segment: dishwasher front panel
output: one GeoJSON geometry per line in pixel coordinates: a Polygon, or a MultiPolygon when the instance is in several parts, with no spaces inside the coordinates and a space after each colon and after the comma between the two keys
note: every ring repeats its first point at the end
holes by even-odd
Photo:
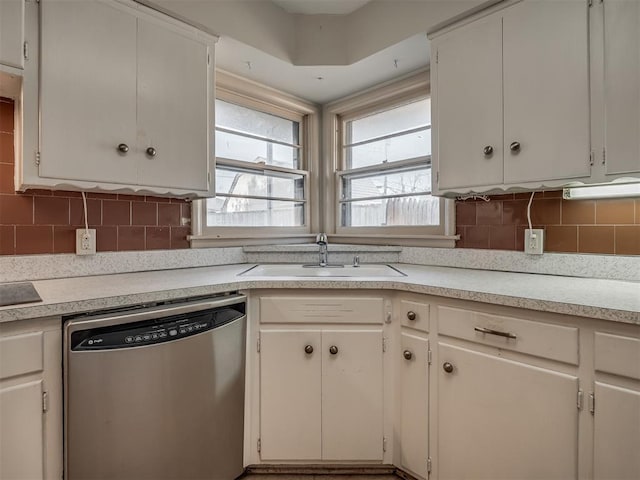
{"type": "Polygon", "coordinates": [[[114,349],[74,351],[67,348],[66,381],[66,443],[67,449],[66,476],[67,480],[176,480],[181,479],[232,480],[243,472],[243,451],[246,317],[242,316],[217,328],[174,340],[148,345],[114,349]]]}

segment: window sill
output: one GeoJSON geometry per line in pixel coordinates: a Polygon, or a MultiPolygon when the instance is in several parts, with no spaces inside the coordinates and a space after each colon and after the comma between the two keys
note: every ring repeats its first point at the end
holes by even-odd
{"type": "Polygon", "coordinates": [[[364,245],[383,245],[406,246],[432,247],[441,248],[455,248],[456,241],[460,239],[460,235],[388,235],[382,236],[378,234],[363,235],[335,234],[329,236],[330,242],[337,243],[344,243],[364,245]]]}
{"type": "Polygon", "coordinates": [[[204,235],[193,236],[186,237],[190,242],[192,248],[227,247],[231,246],[270,245],[274,246],[315,242],[315,234],[309,234],[305,233],[303,234],[270,235],[266,238],[265,235],[241,235],[233,237],[225,237],[213,235],[204,235]]]}

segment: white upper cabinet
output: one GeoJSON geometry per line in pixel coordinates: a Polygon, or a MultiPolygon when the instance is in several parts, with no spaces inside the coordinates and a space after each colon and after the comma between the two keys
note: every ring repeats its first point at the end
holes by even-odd
{"type": "Polygon", "coordinates": [[[452,188],[502,184],[503,173],[502,124],[502,21],[500,16],[494,15],[462,27],[437,42],[437,68],[433,68],[433,107],[432,118],[437,119],[433,124],[433,134],[434,156],[438,157],[439,189],[444,190],[452,188]]]}
{"type": "Polygon", "coordinates": [[[640,173],[640,3],[636,0],[613,0],[602,3],[604,18],[604,123],[605,172],[607,176],[623,176],[640,173]]]}
{"type": "Polygon", "coordinates": [[[588,26],[588,4],[586,0],[570,0],[559,2],[524,0],[434,36],[432,50],[436,56],[432,68],[434,152],[433,161],[435,171],[433,191],[439,194],[448,194],[505,189],[516,186],[536,188],[552,183],[557,185],[576,179],[587,179],[590,174],[588,26]]]}
{"type": "Polygon", "coordinates": [[[188,26],[138,5],[106,0],[92,0],[80,2],[59,2],[43,0],[41,4],[41,132],[39,169],[30,177],[27,160],[23,186],[135,191],[188,196],[205,196],[212,187],[213,144],[213,48],[215,39],[188,26]]]}
{"type": "Polygon", "coordinates": [[[25,0],[0,0],[0,64],[11,67],[21,69],[24,67],[25,17],[25,0]]]}

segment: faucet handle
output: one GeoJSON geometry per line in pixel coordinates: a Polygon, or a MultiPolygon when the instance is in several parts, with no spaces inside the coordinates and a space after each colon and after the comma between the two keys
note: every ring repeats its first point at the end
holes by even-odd
{"type": "Polygon", "coordinates": [[[327,245],[328,243],[328,241],[326,233],[319,233],[316,237],[316,243],[319,245],[327,245]]]}

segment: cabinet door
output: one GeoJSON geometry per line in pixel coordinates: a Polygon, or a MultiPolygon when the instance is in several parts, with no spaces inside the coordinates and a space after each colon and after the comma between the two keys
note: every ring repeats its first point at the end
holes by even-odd
{"type": "Polygon", "coordinates": [[[61,179],[135,184],[137,179],[137,162],[135,158],[136,106],[136,17],[113,2],[109,3],[92,0],[82,2],[43,0],[41,4],[41,151],[40,176],[61,179]],[[130,150],[127,154],[119,153],[118,144],[127,144],[130,150]]]}
{"type": "Polygon", "coordinates": [[[35,480],[43,478],[44,453],[42,407],[42,381],[40,380],[0,389],[0,454],[0,478],[16,480],[35,480]]]}
{"type": "Polygon", "coordinates": [[[437,40],[435,55],[436,59],[434,90],[434,129],[439,177],[439,189],[501,184],[503,180],[502,121],[502,28],[500,15],[492,15],[457,29],[437,40]],[[491,155],[484,155],[485,146],[494,150],[491,155]]]}
{"type": "Polygon", "coordinates": [[[440,480],[469,478],[478,479],[577,479],[578,410],[575,406],[579,380],[573,376],[509,360],[467,349],[439,343],[438,390],[438,464],[440,480]],[[443,369],[444,361],[453,364],[453,371],[449,374],[443,369]]]}
{"type": "Polygon", "coordinates": [[[24,38],[25,12],[25,0],[2,0],[0,3],[0,64],[6,65],[22,69],[24,66],[24,56],[23,52],[24,38]]]}
{"type": "Polygon", "coordinates": [[[328,330],[322,332],[322,460],[349,460],[353,461],[382,460],[383,452],[383,387],[382,334],[381,330],[336,331],[328,330]],[[332,346],[337,349],[336,353],[332,353],[332,346]]]}
{"type": "Polygon", "coordinates": [[[141,153],[139,174],[141,185],[207,191],[209,183],[208,178],[209,155],[213,155],[213,150],[209,148],[209,120],[210,102],[209,93],[213,80],[209,63],[209,46],[186,35],[165,24],[157,24],[151,19],[139,19],[138,27],[138,149],[141,153]],[[155,156],[146,153],[148,148],[155,148],[155,156]]]}
{"type": "Polygon", "coordinates": [[[401,421],[400,428],[401,462],[402,468],[421,478],[427,478],[428,440],[428,357],[428,340],[402,332],[401,337],[401,347],[403,356],[401,370],[401,421]]]}
{"type": "Polygon", "coordinates": [[[640,2],[636,0],[616,0],[604,2],[604,63],[605,126],[606,174],[636,173],[640,172],[640,2]]]}
{"type": "Polygon", "coordinates": [[[640,391],[632,390],[602,383],[596,381],[595,388],[595,394],[596,404],[594,416],[594,479],[599,480],[608,480],[612,479],[629,480],[640,478],[640,456],[637,449],[640,444],[640,391]]]}
{"type": "Polygon", "coordinates": [[[321,460],[321,334],[317,331],[277,330],[279,331],[260,331],[260,421],[261,455],[262,460],[321,460]],[[304,350],[307,345],[313,347],[313,352],[309,354],[304,350]]]}
{"type": "Polygon", "coordinates": [[[508,184],[524,182],[586,177],[590,175],[589,77],[588,60],[588,3],[584,0],[545,1],[526,0],[504,10],[503,21],[504,86],[504,182],[508,184]],[[520,144],[520,151],[510,149],[514,141],[520,144]]]}

